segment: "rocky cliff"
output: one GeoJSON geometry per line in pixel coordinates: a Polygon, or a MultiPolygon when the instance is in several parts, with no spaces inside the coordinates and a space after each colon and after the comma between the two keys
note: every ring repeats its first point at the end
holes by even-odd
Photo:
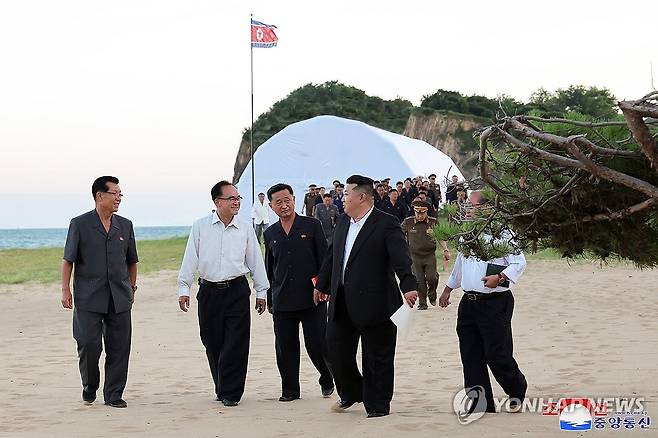
{"type": "Polygon", "coordinates": [[[478,156],[478,146],[472,135],[474,130],[486,124],[486,120],[460,114],[421,109],[417,109],[409,116],[403,135],[425,141],[450,156],[467,178],[475,175],[478,156]]]}

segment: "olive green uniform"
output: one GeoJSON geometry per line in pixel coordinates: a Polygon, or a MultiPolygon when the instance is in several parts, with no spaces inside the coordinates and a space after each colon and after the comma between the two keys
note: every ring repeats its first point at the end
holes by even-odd
{"type": "Polygon", "coordinates": [[[407,218],[402,222],[401,226],[408,242],[412,260],[412,268],[418,282],[418,286],[419,308],[427,308],[427,300],[429,296],[429,301],[436,304],[437,294],[437,288],[439,280],[439,275],[437,271],[436,254],[436,242],[431,234],[431,229],[436,223],[436,219],[428,216],[427,220],[422,222],[417,222],[414,217],[407,218]]]}

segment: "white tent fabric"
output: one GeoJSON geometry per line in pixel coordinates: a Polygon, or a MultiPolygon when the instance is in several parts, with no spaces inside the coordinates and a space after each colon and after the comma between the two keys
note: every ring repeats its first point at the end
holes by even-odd
{"type": "MultiPolygon", "coordinates": [[[[289,125],[262,144],[254,153],[255,181],[255,193],[263,192],[276,183],[283,182],[292,185],[296,199],[296,211],[300,213],[304,195],[310,183],[326,187],[327,193],[332,187],[332,181],[336,179],[344,183],[349,175],[360,174],[378,180],[389,177],[393,186],[407,177],[424,176],[435,173],[442,186],[445,178],[456,174],[461,181],[464,177],[451,158],[426,142],[390,132],[353,120],[323,115],[289,125]]],[[[244,200],[239,216],[248,220],[251,210],[251,162],[249,162],[238,182],[237,187],[244,200]]],[[[271,211],[270,224],[277,219],[271,211]]],[[[445,197],[445,186],[441,190],[445,197]]]]}

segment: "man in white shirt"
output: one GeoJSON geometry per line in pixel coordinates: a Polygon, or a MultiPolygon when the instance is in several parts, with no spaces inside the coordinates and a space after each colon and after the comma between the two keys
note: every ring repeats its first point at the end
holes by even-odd
{"type": "Polygon", "coordinates": [[[265,230],[269,224],[269,212],[267,204],[264,202],[265,198],[265,194],[261,192],[258,195],[258,199],[253,205],[251,214],[256,235],[259,243],[262,241],[262,235],[265,230]]]}
{"type": "Polygon", "coordinates": [[[250,316],[249,303],[250,289],[245,275],[251,272],[256,293],[256,309],[261,315],[266,307],[266,296],[269,285],[261,252],[253,228],[247,223],[237,218],[241,198],[235,186],[226,181],[221,181],[211,188],[211,196],[217,211],[196,221],[190,233],[178,278],[180,310],[187,312],[190,304],[190,290],[195,272],[199,271],[198,312],[201,339],[205,348],[218,400],[226,406],[236,406],[243,395],[246,378],[250,336],[250,316]]]}
{"type": "Polygon", "coordinates": [[[486,262],[474,257],[465,257],[460,253],[457,257],[450,277],[439,300],[439,306],[446,308],[450,303],[450,294],[453,289],[462,288],[464,293],[458,308],[457,331],[464,376],[464,388],[471,388],[479,385],[483,388],[486,401],[486,412],[495,412],[492,389],[487,368],[488,365],[496,380],[510,398],[510,411],[519,411],[526,393],[527,387],[526,379],[513,356],[513,347],[511,323],[514,301],[510,288],[518,282],[526,267],[526,259],[521,251],[517,254],[511,254],[486,262]],[[501,273],[487,275],[487,271],[491,272],[502,269],[501,273]]]}

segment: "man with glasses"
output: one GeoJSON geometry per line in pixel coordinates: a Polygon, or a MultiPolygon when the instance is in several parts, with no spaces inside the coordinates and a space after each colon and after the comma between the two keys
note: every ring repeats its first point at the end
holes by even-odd
{"type": "Polygon", "coordinates": [[[245,275],[251,273],[256,294],[256,309],[261,315],[266,307],[266,296],[269,286],[261,251],[252,225],[237,218],[241,199],[236,187],[227,181],[221,181],[211,188],[211,198],[217,210],[195,222],[190,233],[178,278],[179,294],[179,308],[186,313],[190,305],[190,291],[195,272],[199,272],[199,289],[197,294],[200,334],[206,353],[215,388],[216,398],[226,406],[237,406],[244,392],[246,378],[250,337],[250,288],[245,275]]]}
{"type": "Polygon", "coordinates": [[[71,220],[66,241],[62,266],[62,307],[73,310],[73,334],[77,344],[80,371],[83,388],[82,397],[86,404],[94,403],[100,383],[100,374],[98,365],[104,342],[106,353],[103,395],[105,404],[117,408],[124,408],[128,405],[122,398],[127,378],[131,339],[131,311],[136,287],[138,259],[132,222],[116,214],[123,196],[117,177],[103,176],[96,179],[92,185],[92,194],[95,201],[95,209],[71,220]],[[71,275],[74,267],[73,295],[70,286],[71,275]]]}

